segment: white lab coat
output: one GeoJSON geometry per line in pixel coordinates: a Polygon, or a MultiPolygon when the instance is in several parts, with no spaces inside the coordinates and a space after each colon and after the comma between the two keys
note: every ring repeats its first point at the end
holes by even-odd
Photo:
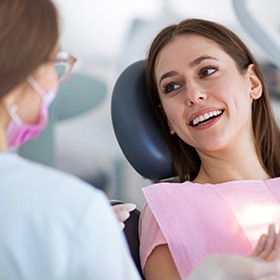
{"type": "Polygon", "coordinates": [[[100,191],[72,176],[54,169],[25,160],[16,154],[0,153],[0,279],[11,280],[37,280],[70,279],[85,280],[89,279],[104,280],[111,280],[140,279],[133,262],[130,257],[129,251],[123,234],[105,195],[100,191]]]}

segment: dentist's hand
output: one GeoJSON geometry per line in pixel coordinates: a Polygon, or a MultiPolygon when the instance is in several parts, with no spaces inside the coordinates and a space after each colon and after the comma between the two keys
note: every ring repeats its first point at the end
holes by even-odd
{"type": "Polygon", "coordinates": [[[112,206],[115,213],[120,223],[121,227],[122,231],[123,230],[125,226],[124,222],[129,218],[130,214],[130,212],[136,209],[136,205],[132,203],[122,203],[124,204],[119,204],[112,206]]]}

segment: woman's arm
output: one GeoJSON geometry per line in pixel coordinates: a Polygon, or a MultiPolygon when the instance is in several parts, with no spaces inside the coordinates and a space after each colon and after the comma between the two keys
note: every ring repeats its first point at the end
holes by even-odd
{"type": "Polygon", "coordinates": [[[163,280],[161,279],[168,280],[179,280],[181,279],[178,272],[170,252],[168,247],[165,243],[164,245],[160,245],[156,247],[155,248],[152,252],[148,258],[143,271],[146,280],[163,280]]]}

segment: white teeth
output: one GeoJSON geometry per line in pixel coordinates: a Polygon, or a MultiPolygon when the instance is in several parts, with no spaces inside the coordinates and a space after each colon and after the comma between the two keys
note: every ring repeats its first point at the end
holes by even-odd
{"type": "Polygon", "coordinates": [[[222,112],[222,110],[218,110],[214,111],[208,112],[195,118],[192,122],[192,126],[193,124],[194,126],[201,122],[207,121],[210,118],[214,116],[217,116],[221,114],[222,112]]]}

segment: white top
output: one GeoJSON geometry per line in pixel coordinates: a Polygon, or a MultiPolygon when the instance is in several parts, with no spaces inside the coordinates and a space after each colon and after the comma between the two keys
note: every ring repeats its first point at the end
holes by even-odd
{"type": "Polygon", "coordinates": [[[127,244],[112,210],[104,194],[100,191],[72,176],[62,172],[24,159],[16,154],[0,153],[0,278],[7,280],[25,279],[32,280],[74,279],[81,280],[140,279],[129,253],[127,244]]]}

